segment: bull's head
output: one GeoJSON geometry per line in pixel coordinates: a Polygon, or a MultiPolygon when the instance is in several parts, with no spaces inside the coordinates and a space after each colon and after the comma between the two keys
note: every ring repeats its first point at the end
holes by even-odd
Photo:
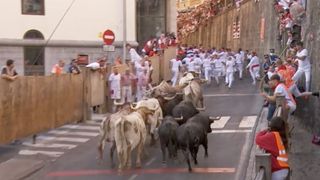
{"type": "Polygon", "coordinates": [[[210,116],[208,117],[209,121],[207,128],[207,133],[211,133],[212,131],[211,124],[215,122],[214,121],[218,120],[222,117],[214,117],[210,116]]]}

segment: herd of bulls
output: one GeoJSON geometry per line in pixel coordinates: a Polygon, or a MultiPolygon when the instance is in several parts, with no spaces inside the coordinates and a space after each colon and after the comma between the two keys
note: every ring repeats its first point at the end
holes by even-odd
{"type": "Polygon", "coordinates": [[[110,157],[112,166],[114,166],[113,155],[116,149],[118,157],[118,166],[119,170],[131,167],[131,152],[135,149],[137,149],[136,167],[141,167],[141,159],[148,133],[151,137],[151,144],[154,144],[158,136],[159,137],[163,158],[163,163],[166,163],[166,154],[167,150],[170,158],[176,158],[179,150],[182,152],[188,165],[189,171],[192,171],[189,154],[197,165],[197,155],[200,144],[204,147],[206,158],[208,155],[208,144],[207,133],[211,132],[210,124],[219,119],[206,115],[201,112],[205,109],[203,105],[203,98],[200,79],[189,73],[184,76],[177,87],[172,87],[164,81],[158,86],[150,89],[145,99],[138,102],[134,105],[128,105],[118,104],[121,108],[119,111],[107,117],[102,121],[100,131],[101,136],[99,146],[100,159],[102,159],[106,141],[112,143],[110,150],[110,157]]]}

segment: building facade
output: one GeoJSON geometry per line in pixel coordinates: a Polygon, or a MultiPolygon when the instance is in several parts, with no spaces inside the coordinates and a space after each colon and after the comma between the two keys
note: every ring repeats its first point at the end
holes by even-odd
{"type": "MultiPolygon", "coordinates": [[[[90,1],[86,0],[14,0],[10,1],[0,1],[0,6],[4,7],[0,13],[0,22],[2,26],[0,30],[0,64],[4,66],[6,59],[13,59],[16,63],[16,68],[19,74],[30,75],[45,75],[49,74],[53,65],[63,58],[67,64],[70,60],[79,56],[88,58],[90,63],[103,56],[107,56],[109,61],[122,54],[122,49],[124,29],[123,6],[123,0],[94,0],[90,1]],[[107,52],[103,51],[103,46],[102,33],[108,29],[112,30],[115,34],[115,40],[114,44],[116,48],[115,52],[107,52]]],[[[143,40],[147,38],[143,35],[147,32],[155,34],[158,29],[163,32],[174,30],[171,26],[175,23],[168,23],[168,12],[173,9],[167,10],[169,0],[164,2],[155,0],[126,0],[126,42],[137,44],[138,40],[143,40]],[[150,6],[148,14],[143,14],[144,20],[141,15],[146,8],[141,8],[142,4],[146,7],[149,2],[154,2],[150,6]],[[154,21],[148,22],[148,17],[154,17],[154,21]],[[153,28],[154,24],[159,28],[153,28]],[[142,27],[153,27],[151,28],[140,28],[142,27]],[[160,10],[156,9],[161,6],[160,10]]]]}

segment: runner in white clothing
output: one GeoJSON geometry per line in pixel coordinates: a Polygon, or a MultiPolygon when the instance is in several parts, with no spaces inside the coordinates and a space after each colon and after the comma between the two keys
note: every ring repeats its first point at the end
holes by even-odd
{"type": "Polygon", "coordinates": [[[256,83],[257,78],[260,78],[259,72],[260,70],[260,62],[258,57],[257,56],[256,52],[252,52],[252,57],[249,63],[246,68],[249,69],[250,74],[252,78],[253,82],[252,84],[255,85],[256,83]]]}
{"type": "Polygon", "coordinates": [[[307,49],[303,49],[303,44],[302,42],[298,42],[296,46],[297,51],[296,58],[296,63],[298,60],[298,69],[292,78],[296,83],[300,79],[303,74],[305,74],[305,83],[306,91],[309,92],[310,88],[311,69],[311,66],[309,58],[307,49]]]}
{"type": "Polygon", "coordinates": [[[226,65],[226,75],[225,80],[226,84],[229,88],[230,89],[232,85],[234,78],[234,70],[235,62],[231,56],[227,58],[226,65]]]}
{"type": "Polygon", "coordinates": [[[244,54],[241,54],[241,48],[235,56],[236,62],[236,68],[238,72],[239,70],[239,77],[241,80],[243,76],[243,72],[244,58],[244,54]]]}
{"type": "Polygon", "coordinates": [[[209,56],[207,54],[205,58],[203,61],[203,67],[205,79],[207,80],[207,84],[210,84],[211,82],[211,73],[212,69],[211,64],[211,58],[207,57],[209,56]]]}
{"type": "Polygon", "coordinates": [[[171,64],[172,76],[171,83],[172,81],[172,86],[175,86],[177,82],[179,76],[180,68],[182,67],[182,63],[181,60],[178,59],[178,57],[176,58],[171,60],[171,64]]]}

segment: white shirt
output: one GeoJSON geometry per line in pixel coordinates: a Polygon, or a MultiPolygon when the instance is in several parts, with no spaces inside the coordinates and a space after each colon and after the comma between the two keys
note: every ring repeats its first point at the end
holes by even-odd
{"type": "Polygon", "coordinates": [[[191,59],[189,57],[185,57],[183,60],[183,62],[187,65],[190,63],[191,59]]]}
{"type": "Polygon", "coordinates": [[[216,68],[221,68],[225,65],[222,64],[222,60],[220,59],[214,59],[213,62],[216,68]]]}
{"type": "Polygon", "coordinates": [[[275,89],[274,93],[275,95],[284,96],[289,106],[290,105],[295,105],[295,102],[291,95],[290,95],[288,90],[286,88],[284,84],[279,84],[275,89]]]}
{"type": "Polygon", "coordinates": [[[110,89],[112,90],[116,90],[114,91],[120,90],[121,86],[120,84],[121,80],[121,76],[119,72],[116,76],[113,72],[111,75],[110,73],[109,79],[110,85],[110,89]]]}
{"type": "Polygon", "coordinates": [[[227,60],[226,65],[226,72],[230,72],[228,73],[233,72],[234,72],[234,68],[235,62],[234,60],[227,60]]]}
{"type": "Polygon", "coordinates": [[[129,52],[131,60],[132,63],[133,61],[133,63],[137,61],[138,61],[138,62],[142,60],[141,56],[138,54],[134,48],[131,48],[129,52]]]}
{"type": "Polygon", "coordinates": [[[85,67],[87,67],[90,68],[94,70],[99,69],[100,68],[100,64],[98,62],[94,62],[89,64],[85,67]]]}
{"type": "Polygon", "coordinates": [[[182,62],[176,59],[172,59],[171,61],[172,65],[171,70],[174,71],[179,71],[179,67],[183,66],[182,65],[182,62]]]}
{"type": "Polygon", "coordinates": [[[195,71],[195,67],[196,63],[194,60],[190,62],[188,66],[188,71],[195,71]]]}
{"type": "Polygon", "coordinates": [[[252,68],[252,66],[255,66],[260,65],[260,62],[258,57],[257,56],[253,56],[255,57],[252,57],[248,65],[247,64],[247,69],[248,67],[252,68]]]}
{"type": "Polygon", "coordinates": [[[236,63],[239,64],[243,64],[243,56],[239,53],[238,52],[235,56],[236,60],[236,63]]]}
{"type": "Polygon", "coordinates": [[[303,60],[297,59],[298,61],[298,69],[309,70],[310,70],[311,67],[310,62],[308,55],[308,51],[305,49],[304,49],[299,52],[297,52],[296,56],[300,58],[301,57],[305,57],[303,56],[307,57],[303,60]]]}
{"type": "Polygon", "coordinates": [[[203,66],[206,70],[207,69],[211,68],[211,59],[209,58],[205,58],[203,61],[203,66]]]}

